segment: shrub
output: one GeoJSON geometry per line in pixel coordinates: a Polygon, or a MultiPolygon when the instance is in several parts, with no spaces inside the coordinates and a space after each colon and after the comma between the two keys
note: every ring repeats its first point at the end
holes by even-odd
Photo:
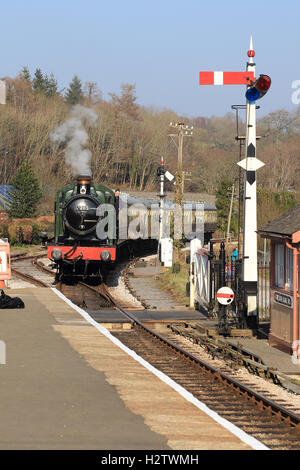
{"type": "Polygon", "coordinates": [[[32,239],[33,229],[31,225],[24,225],[22,226],[23,236],[23,242],[28,244],[32,243],[32,239]]]}

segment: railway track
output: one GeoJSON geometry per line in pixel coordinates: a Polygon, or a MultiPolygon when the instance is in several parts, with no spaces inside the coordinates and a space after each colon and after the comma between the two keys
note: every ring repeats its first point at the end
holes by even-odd
{"type": "MultiPolygon", "coordinates": [[[[261,391],[232,376],[228,367],[218,368],[200,358],[185,345],[170,331],[163,335],[146,327],[131,313],[125,311],[109,293],[107,286],[92,286],[80,282],[80,287],[61,284],[57,287],[69,298],[82,307],[91,309],[91,304],[98,309],[109,305],[118,310],[132,323],[133,328],[131,330],[112,332],[123,343],[142,357],[182,386],[210,408],[226,419],[257,439],[271,449],[278,450],[300,450],[300,416],[297,411],[293,410],[278,398],[270,395],[266,385],[265,390],[261,391]]],[[[50,271],[44,267],[35,256],[35,261],[40,269],[50,271]]]]}
{"type": "MultiPolygon", "coordinates": [[[[155,367],[163,372],[182,386],[188,391],[214,411],[263,443],[271,449],[300,449],[300,415],[279,403],[270,397],[270,392],[266,389],[264,394],[245,384],[230,375],[230,368],[219,369],[204,361],[178,344],[172,333],[162,335],[144,326],[133,314],[122,309],[110,295],[106,286],[102,286],[101,293],[133,324],[133,330],[112,331],[119,340],[155,367]]],[[[97,289],[93,289],[96,294],[97,289]]]]}
{"type": "Polygon", "coordinates": [[[14,275],[19,278],[25,281],[38,287],[48,287],[51,285],[53,273],[50,269],[44,270],[39,274],[39,277],[37,277],[36,269],[38,269],[38,265],[39,259],[45,257],[45,255],[37,255],[30,256],[26,255],[24,256],[20,256],[12,259],[12,266],[11,270],[14,275]]]}

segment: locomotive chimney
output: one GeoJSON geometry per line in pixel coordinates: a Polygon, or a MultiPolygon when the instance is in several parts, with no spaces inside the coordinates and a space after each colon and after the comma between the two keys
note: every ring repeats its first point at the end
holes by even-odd
{"type": "Polygon", "coordinates": [[[77,178],[77,193],[80,194],[90,194],[90,185],[92,180],[91,176],[82,175],[78,175],[77,178]]]}

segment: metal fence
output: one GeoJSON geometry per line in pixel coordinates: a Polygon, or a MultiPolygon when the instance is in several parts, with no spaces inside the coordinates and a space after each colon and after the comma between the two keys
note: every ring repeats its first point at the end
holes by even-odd
{"type": "MultiPolygon", "coordinates": [[[[269,292],[270,282],[270,264],[261,262],[258,265],[257,303],[258,307],[259,320],[263,321],[265,320],[269,320],[270,316],[270,296],[269,292]]],[[[241,271],[242,267],[241,260],[232,261],[227,257],[225,267],[225,277],[226,285],[230,287],[236,294],[238,289],[238,280],[241,276],[241,271]]],[[[218,306],[216,300],[216,294],[218,289],[223,286],[220,283],[220,274],[221,264],[217,260],[212,263],[211,275],[212,277],[211,287],[212,285],[211,294],[211,310],[212,314],[215,313],[218,306]]],[[[235,316],[235,302],[233,302],[228,310],[229,316],[235,316]]]]}
{"type": "MultiPolygon", "coordinates": [[[[269,320],[270,316],[270,295],[269,291],[270,285],[270,264],[268,263],[259,262],[258,265],[257,303],[259,318],[259,320],[269,320]]],[[[229,262],[227,259],[226,268],[226,277],[227,285],[232,288],[235,293],[237,289],[237,279],[240,274],[241,266],[240,260],[229,262]]]]}
{"type": "MultiPolygon", "coordinates": [[[[242,259],[232,260],[231,257],[226,257],[225,250],[225,246],[221,244],[221,248],[219,253],[215,254],[213,250],[213,245],[210,246],[210,250],[199,249],[195,251],[193,271],[195,275],[195,298],[198,304],[207,309],[210,317],[217,317],[219,312],[219,306],[216,298],[217,290],[226,285],[234,291],[235,295],[235,300],[227,307],[227,314],[229,318],[238,319],[240,315],[239,308],[243,306],[242,275],[242,259]]],[[[269,263],[259,261],[258,266],[257,301],[259,321],[269,320],[270,316],[270,296],[269,292],[270,284],[270,267],[269,263]]]]}

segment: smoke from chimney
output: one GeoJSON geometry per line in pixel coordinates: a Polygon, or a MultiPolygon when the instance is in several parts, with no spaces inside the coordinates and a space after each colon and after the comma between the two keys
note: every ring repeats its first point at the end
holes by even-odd
{"type": "Polygon", "coordinates": [[[94,111],[81,105],[75,105],[71,111],[71,117],[65,122],[55,129],[50,136],[51,140],[59,143],[66,142],[65,157],[66,163],[71,166],[73,175],[75,176],[79,174],[84,175],[91,175],[91,169],[90,165],[91,153],[89,149],[85,148],[88,143],[88,134],[84,127],[84,123],[94,127],[98,117],[94,111]]]}

